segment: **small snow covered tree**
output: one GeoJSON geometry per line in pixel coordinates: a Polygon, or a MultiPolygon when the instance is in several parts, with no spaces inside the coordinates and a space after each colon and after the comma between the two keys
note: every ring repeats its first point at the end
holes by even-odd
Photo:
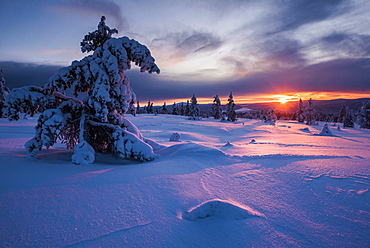
{"type": "Polygon", "coordinates": [[[267,111],[267,114],[264,121],[265,122],[271,125],[275,125],[276,121],[277,121],[277,117],[275,113],[274,109],[269,109],[271,110],[267,111]]]}
{"type": "Polygon", "coordinates": [[[184,114],[185,116],[185,109],[183,101],[179,107],[179,114],[183,116],[184,114]]]}
{"type": "Polygon", "coordinates": [[[139,114],[141,113],[140,107],[140,103],[141,102],[137,101],[136,113],[139,114]]]}
{"type": "Polygon", "coordinates": [[[174,101],[172,108],[172,113],[170,114],[175,115],[179,115],[179,111],[177,106],[175,102],[174,101]]]}
{"type": "Polygon", "coordinates": [[[167,114],[168,112],[166,103],[165,101],[162,107],[162,114],[167,114]]]}
{"type": "Polygon", "coordinates": [[[304,118],[307,125],[317,125],[318,123],[316,119],[317,119],[317,116],[316,111],[313,107],[313,101],[311,97],[308,101],[308,107],[306,107],[303,113],[304,118]]]}
{"type": "Polygon", "coordinates": [[[343,103],[342,106],[340,110],[338,118],[338,122],[341,123],[343,122],[345,118],[347,113],[347,109],[345,105],[343,103]]]}
{"type": "Polygon", "coordinates": [[[153,112],[153,104],[149,99],[147,106],[146,107],[146,111],[148,114],[152,114],[153,112]]]}
{"type": "Polygon", "coordinates": [[[129,106],[127,112],[128,113],[134,116],[136,116],[136,110],[135,105],[134,107],[135,102],[134,98],[132,98],[129,104],[129,106]]]}
{"type": "Polygon", "coordinates": [[[301,98],[300,98],[297,112],[296,113],[298,122],[303,123],[305,119],[304,114],[303,116],[304,111],[303,102],[301,98]]]}
{"type": "Polygon", "coordinates": [[[3,74],[3,70],[0,70],[0,118],[3,117],[3,109],[4,107],[7,94],[9,94],[9,90],[8,87],[5,86],[5,80],[3,74]]]}
{"type": "Polygon", "coordinates": [[[233,122],[237,120],[236,117],[235,107],[236,105],[234,102],[232,93],[231,91],[229,97],[228,101],[226,113],[227,119],[229,121],[233,121],[233,122]]]}
{"type": "Polygon", "coordinates": [[[187,103],[185,107],[184,115],[186,116],[190,116],[191,115],[190,104],[188,99],[187,102],[187,103]]]}
{"type": "Polygon", "coordinates": [[[346,128],[353,128],[354,126],[354,120],[353,116],[350,111],[347,105],[346,110],[346,114],[343,120],[343,127],[346,128]]]}
{"type": "Polygon", "coordinates": [[[370,129],[370,101],[366,102],[368,103],[364,103],[359,112],[357,118],[357,122],[360,126],[360,128],[370,129]]]}
{"type": "Polygon", "coordinates": [[[200,117],[200,109],[199,109],[196,96],[195,97],[194,93],[191,99],[190,112],[190,118],[188,119],[194,120],[198,120],[202,119],[200,117]]]}
{"type": "Polygon", "coordinates": [[[211,110],[212,110],[212,114],[214,117],[214,119],[221,119],[222,115],[221,102],[221,100],[220,100],[218,95],[214,96],[213,104],[211,110]]]}
{"type": "Polygon", "coordinates": [[[48,109],[41,114],[37,124],[35,137],[25,144],[30,157],[37,155],[37,150],[41,150],[43,146],[50,147],[59,139],[70,148],[74,147],[75,153],[72,158],[72,162],[76,164],[86,164],[94,162],[94,152],[110,152],[123,159],[135,159],[143,161],[150,161],[156,157],[151,146],[147,144],[141,133],[123,114],[127,111],[134,94],[130,86],[130,82],[124,71],[131,69],[131,62],[140,67],[140,72],[159,73],[160,71],[146,46],[126,37],[116,38],[111,38],[112,34],[118,32],[105,25],[105,17],[102,17],[97,30],[87,35],[81,43],[81,52],[93,51],[93,55],[88,55],[81,60],[72,62],[70,66],[60,69],[58,73],[52,76],[41,91],[39,96],[58,96],[61,100],[55,108],[48,109]],[[88,96],[81,102],[76,99],[65,97],[61,92],[69,88],[73,89],[75,97],[82,92],[86,92],[88,96]]]}

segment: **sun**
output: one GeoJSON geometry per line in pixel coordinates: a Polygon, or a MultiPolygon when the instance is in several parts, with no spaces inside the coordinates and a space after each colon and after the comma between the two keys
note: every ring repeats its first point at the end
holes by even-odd
{"type": "Polygon", "coordinates": [[[280,98],[279,101],[281,104],[286,104],[288,101],[288,99],[286,98],[280,98]]]}

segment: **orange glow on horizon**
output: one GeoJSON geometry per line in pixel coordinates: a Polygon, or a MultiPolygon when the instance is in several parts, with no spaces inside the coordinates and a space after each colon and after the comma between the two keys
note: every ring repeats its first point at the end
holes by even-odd
{"type": "MultiPolygon", "coordinates": [[[[239,104],[277,102],[283,104],[293,101],[299,101],[300,98],[305,101],[311,98],[314,100],[324,100],[345,99],[349,99],[370,98],[370,93],[357,93],[335,92],[296,92],[292,93],[286,93],[272,94],[264,95],[266,94],[242,96],[235,94],[234,97],[235,104],[239,104]]],[[[169,99],[159,100],[153,101],[155,105],[162,105],[165,101],[167,105],[171,105],[174,103],[186,103],[191,97],[187,99],[169,99]]],[[[197,98],[198,104],[213,104],[213,96],[211,96],[206,98],[202,97],[197,98]]],[[[228,95],[223,96],[219,95],[222,103],[224,105],[226,104],[228,99],[228,95]]]]}

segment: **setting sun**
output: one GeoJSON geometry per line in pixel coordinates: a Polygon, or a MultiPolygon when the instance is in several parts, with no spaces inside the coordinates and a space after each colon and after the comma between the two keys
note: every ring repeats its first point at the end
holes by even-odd
{"type": "Polygon", "coordinates": [[[282,104],[284,104],[288,102],[288,99],[286,98],[283,98],[279,99],[279,102],[282,104]]]}

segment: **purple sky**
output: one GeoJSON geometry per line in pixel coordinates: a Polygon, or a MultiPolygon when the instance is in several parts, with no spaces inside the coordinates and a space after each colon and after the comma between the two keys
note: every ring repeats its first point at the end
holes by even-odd
{"type": "Polygon", "coordinates": [[[42,85],[60,68],[68,65],[74,60],[79,60],[87,54],[81,54],[79,44],[85,34],[96,29],[101,15],[107,16],[107,25],[120,31],[118,36],[128,36],[149,47],[161,70],[161,75],[141,74],[135,69],[128,72],[134,90],[141,101],[188,98],[194,93],[199,97],[211,97],[216,94],[227,96],[231,90],[238,96],[248,96],[284,93],[317,92],[331,92],[338,95],[342,92],[367,94],[370,98],[370,20],[370,1],[362,0],[249,0],[218,0],[208,1],[186,0],[180,1],[118,0],[114,1],[92,0],[50,0],[40,1],[30,0],[18,1],[2,0],[0,11],[0,28],[2,35],[0,42],[0,69],[4,70],[7,86],[11,88],[31,84],[42,85]]]}

